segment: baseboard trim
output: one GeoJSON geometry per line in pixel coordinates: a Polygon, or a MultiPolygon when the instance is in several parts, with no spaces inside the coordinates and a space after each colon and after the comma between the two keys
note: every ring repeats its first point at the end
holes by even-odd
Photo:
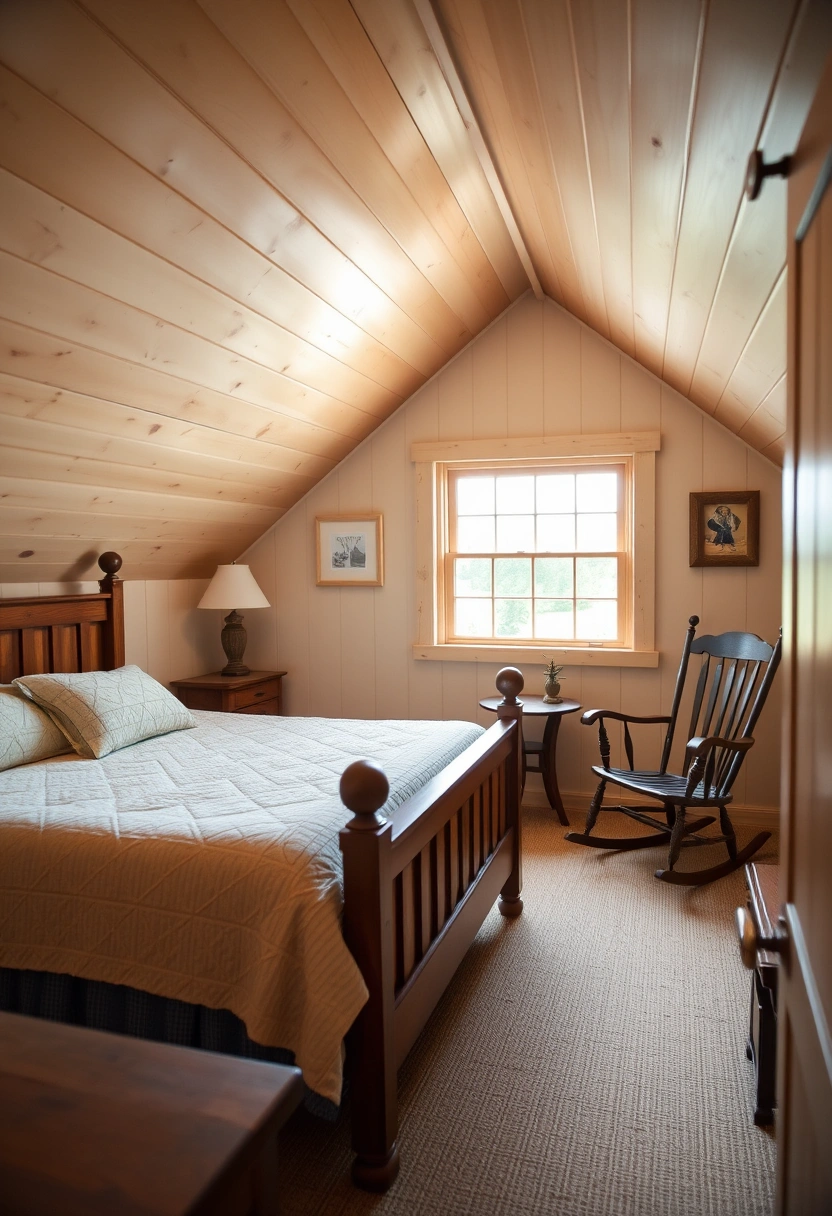
{"type": "MultiPolygon", "coordinates": [[[[747,827],[774,832],[779,831],[780,821],[780,813],[778,808],[732,804],[728,807],[732,823],[737,827],[747,827]]],[[[580,824],[588,808],[593,792],[562,792],[562,801],[572,824],[580,824]]],[[[549,809],[549,804],[544,791],[540,789],[531,789],[527,787],[524,793],[523,807],[549,809]]],[[[644,801],[639,802],[624,798],[608,799],[610,807],[621,804],[628,805],[645,805],[644,801]]]]}

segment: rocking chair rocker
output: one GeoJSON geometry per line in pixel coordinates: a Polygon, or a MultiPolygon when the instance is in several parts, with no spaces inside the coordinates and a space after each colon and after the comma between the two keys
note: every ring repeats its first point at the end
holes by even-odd
{"type": "Polygon", "coordinates": [[[656,877],[673,884],[698,885],[718,879],[744,865],[770,837],[770,832],[759,833],[739,852],[727,808],[733,797],[731,790],[746,755],[754,741],[752,734],[781,658],[781,638],[773,647],[752,633],[730,632],[693,639],[700,618],[693,616],[689,620],[670,716],[638,717],[609,710],[592,710],[582,714],[582,725],[598,723],[601,763],[592,769],[601,779],[589,809],[584,833],[567,832],[567,841],[602,849],[627,850],[649,847],[669,841],[668,869],[656,870],[656,877]],[[618,811],[652,828],[649,836],[610,838],[592,835],[608,783],[662,803],[665,822],[657,817],[663,813],[652,806],[620,806],[603,808],[618,811]],[[694,697],[689,737],[681,776],[666,772],[691,654],[703,655],[694,697]],[[630,723],[668,723],[659,771],[635,771],[633,746],[629,728],[630,723]],[[676,871],[674,867],[682,847],[713,844],[725,842],[729,860],[698,871],[676,871]],[[605,719],[620,721],[624,727],[624,745],[630,769],[612,768],[605,719]],[[686,820],[687,809],[718,809],[721,835],[701,836],[697,833],[714,822],[716,815],[686,820]]]}

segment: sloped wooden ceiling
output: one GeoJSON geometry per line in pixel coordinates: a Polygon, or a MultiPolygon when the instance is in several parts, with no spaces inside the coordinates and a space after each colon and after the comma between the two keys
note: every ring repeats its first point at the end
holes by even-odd
{"type": "Polygon", "coordinates": [[[784,184],[771,180],[753,207],[741,200],[745,161],[759,141],[770,159],[794,146],[822,62],[830,5],[767,0],[436,0],[195,0],[0,0],[0,582],[88,578],[102,548],[122,551],[129,577],[203,576],[239,553],[532,282],[776,460],[784,417],[784,184]]]}

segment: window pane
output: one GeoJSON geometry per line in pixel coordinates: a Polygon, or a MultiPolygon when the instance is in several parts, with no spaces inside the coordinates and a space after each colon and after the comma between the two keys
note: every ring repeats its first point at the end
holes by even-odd
{"type": "Polygon", "coordinates": [[[538,515],[537,520],[537,552],[570,552],[575,550],[575,515],[538,515]]]}
{"type": "Polygon", "coordinates": [[[496,549],[500,552],[533,552],[535,547],[534,541],[535,533],[533,515],[505,515],[497,517],[497,540],[496,549]]]}
{"type": "Polygon", "coordinates": [[[535,600],[535,638],[574,639],[573,600],[535,600]]]}
{"type": "Polygon", "coordinates": [[[591,640],[609,640],[617,638],[617,600],[577,600],[576,605],[576,633],[579,638],[591,640]]]}
{"type": "Polygon", "coordinates": [[[618,474],[613,472],[577,474],[576,482],[577,511],[582,512],[595,512],[616,511],[618,503],[618,474]]]}
{"type": "Polygon", "coordinates": [[[537,490],[537,513],[572,513],[575,509],[575,474],[557,474],[555,475],[541,475],[536,478],[537,490]]]}
{"type": "Polygon", "coordinates": [[[495,636],[504,637],[531,637],[531,600],[509,599],[495,599],[494,603],[495,611],[495,636]]]}
{"type": "Polygon", "coordinates": [[[457,599],[455,603],[455,631],[457,636],[470,637],[492,637],[492,601],[488,599],[457,599]]]}
{"type": "Polygon", "coordinates": [[[577,519],[577,549],[585,551],[615,551],[617,547],[617,514],[578,514],[577,519]]]}
{"type": "Polygon", "coordinates": [[[455,595],[460,596],[476,596],[491,595],[491,559],[457,559],[454,564],[455,574],[455,595]]]}
{"type": "Polygon", "coordinates": [[[468,516],[458,518],[457,525],[457,551],[462,553],[475,552],[490,552],[494,550],[495,532],[494,516],[468,516]]]}
{"type": "Polygon", "coordinates": [[[535,571],[535,596],[566,596],[571,597],[573,593],[573,558],[537,558],[534,563],[535,571]]]}
{"type": "Polygon", "coordinates": [[[456,486],[457,496],[457,515],[481,515],[494,513],[494,476],[472,477],[457,478],[456,486]]]}
{"type": "Polygon", "coordinates": [[[511,559],[503,558],[494,560],[494,572],[495,594],[502,596],[531,596],[531,559],[511,559]]]}
{"type": "Polygon", "coordinates": [[[496,508],[497,514],[520,514],[533,513],[535,509],[534,498],[534,476],[499,476],[496,481],[496,508]]]}
{"type": "Polygon", "coordinates": [[[576,558],[576,592],[577,596],[596,597],[616,597],[618,593],[617,588],[617,558],[576,558]]]}

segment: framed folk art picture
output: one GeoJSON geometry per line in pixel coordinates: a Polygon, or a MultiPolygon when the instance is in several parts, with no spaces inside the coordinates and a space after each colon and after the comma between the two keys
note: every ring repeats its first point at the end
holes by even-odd
{"type": "Polygon", "coordinates": [[[316,532],[317,586],[383,586],[383,538],[381,514],[352,514],[317,517],[315,522],[316,532]]]}
{"type": "Polygon", "coordinates": [[[730,491],[691,492],[690,497],[690,566],[707,567],[759,566],[760,523],[760,492],[756,490],[730,491]]]}

